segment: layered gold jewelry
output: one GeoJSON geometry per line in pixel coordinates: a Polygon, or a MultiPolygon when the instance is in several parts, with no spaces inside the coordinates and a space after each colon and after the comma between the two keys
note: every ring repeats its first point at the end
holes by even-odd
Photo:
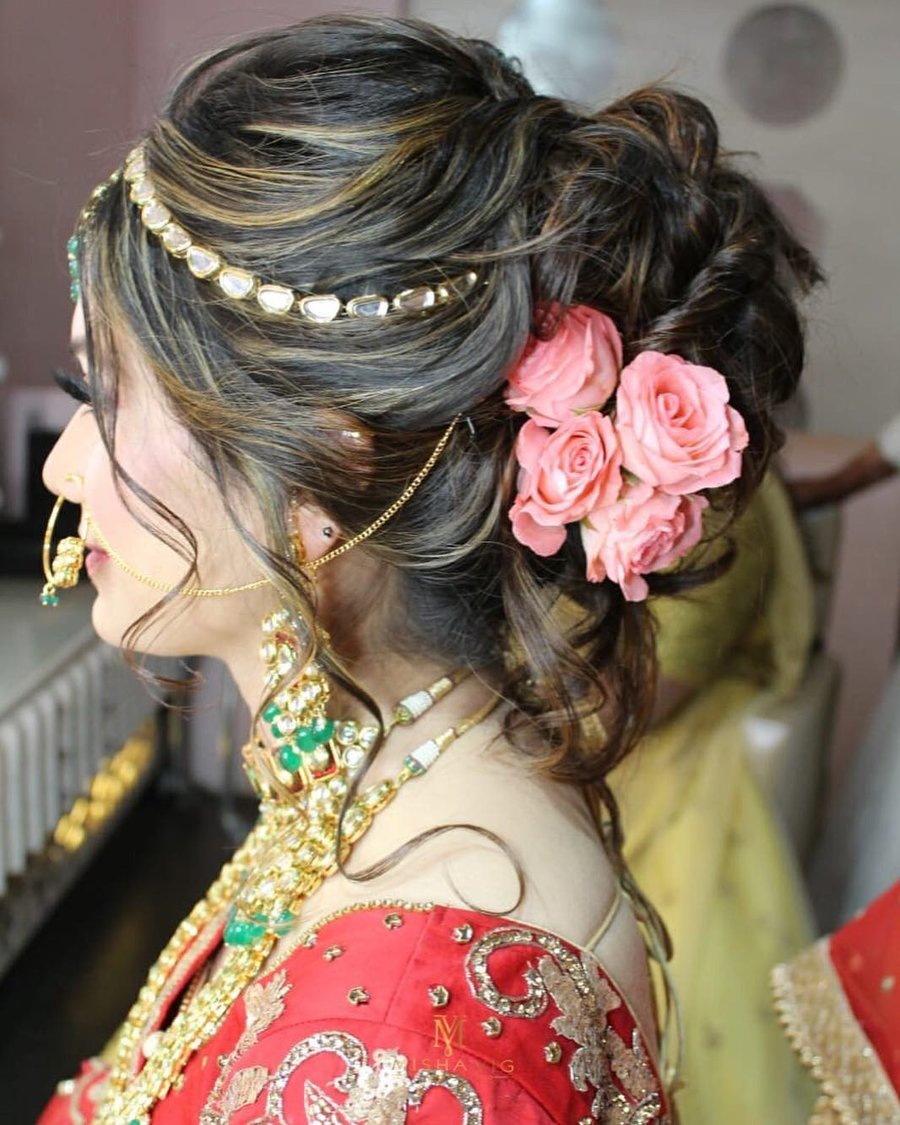
{"type": "Polygon", "coordinates": [[[77,585],[84,560],[84,540],[76,536],[65,537],[59,543],[52,561],[51,556],[53,535],[60,511],[67,499],[63,496],[59,496],[53,505],[44,534],[42,548],[42,565],[46,581],[40,595],[40,604],[46,607],[54,607],[59,604],[58,589],[69,589],[77,585]]]}
{"type": "Polygon", "coordinates": [[[217,252],[196,243],[185,228],[159,198],[150,174],[143,145],[138,145],[126,158],[123,175],[129,186],[130,199],[140,210],[141,221],[145,228],[157,236],[169,255],[184,260],[194,277],[215,283],[225,296],[236,301],[254,300],[262,310],[276,317],[295,313],[308,322],[321,325],[343,318],[370,320],[382,320],[400,315],[422,314],[468,296],[478,284],[478,274],[471,270],[436,283],[405,289],[392,297],[369,292],[343,300],[334,293],[301,293],[289,286],[264,280],[250,271],[228,264],[217,252]]]}
{"type": "MultiPolygon", "coordinates": [[[[377,814],[392,801],[403,784],[422,775],[451,744],[491,714],[499,701],[493,697],[473,714],[411,752],[397,776],[360,790],[342,812],[349,786],[378,737],[377,728],[346,719],[332,724],[331,737],[317,746],[326,758],[297,773],[291,802],[277,799],[268,783],[268,770],[284,768],[273,763],[271,750],[261,737],[244,748],[251,778],[263,794],[260,817],[255,828],[205,896],[178,929],[158,959],[123,1026],[102,1103],[98,1106],[97,1125],[145,1125],[155,1104],[173,1088],[191,1055],[211,1039],[242,992],[261,972],[280,938],[295,925],[301,905],[338,867],[337,839],[340,820],[342,862],[377,814]],[[165,1031],[149,1034],[162,1018],[165,1008],[184,984],[176,968],[193,944],[198,950],[213,943],[223,923],[225,945],[220,969],[195,991],[190,1005],[183,1005],[165,1031]],[[153,1044],[144,1065],[138,1072],[143,1044],[153,1044]]],[[[281,610],[267,618],[267,636],[274,638],[291,624],[286,611],[281,610]]],[[[462,674],[453,672],[438,689],[428,689],[433,704],[461,680],[462,674]]],[[[306,723],[322,708],[319,692],[301,717],[306,723]]],[[[317,680],[318,672],[305,670],[298,691],[317,680]]],[[[281,692],[278,706],[289,711],[290,695],[281,692]]]]}

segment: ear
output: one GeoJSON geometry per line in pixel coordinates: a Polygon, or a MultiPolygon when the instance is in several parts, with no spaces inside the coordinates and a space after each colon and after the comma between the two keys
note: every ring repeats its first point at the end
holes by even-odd
{"type": "Polygon", "coordinates": [[[289,532],[298,549],[299,561],[315,561],[337,546],[343,534],[335,520],[315,504],[302,502],[295,498],[289,505],[289,532]]]}

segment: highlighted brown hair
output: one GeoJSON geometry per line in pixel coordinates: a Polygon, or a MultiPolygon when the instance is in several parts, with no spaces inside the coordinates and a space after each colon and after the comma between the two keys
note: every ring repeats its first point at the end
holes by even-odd
{"type": "MultiPolygon", "coordinates": [[[[511,704],[509,734],[525,756],[555,777],[585,785],[608,810],[607,836],[615,856],[621,845],[616,809],[605,779],[643,730],[653,692],[653,642],[645,607],[627,603],[612,583],[589,584],[577,531],[555,558],[541,559],[512,539],[507,513],[516,489],[513,444],[521,419],[503,405],[504,377],[532,332],[552,331],[535,310],[578,303],[601,309],[617,322],[628,358],[646,348],[674,353],[722,372],[752,437],[740,482],[714,499],[726,519],[746,503],[779,441],[771,410],[793,392],[804,358],[794,294],[818,280],[816,264],[781,223],[757,186],[720,154],[716,124],[702,103],[666,88],[645,88],[590,117],[554,98],[536,96],[515,66],[493,48],[414,21],[332,16],[250,38],[203,59],[185,74],[146,139],[144,152],[158,193],[195,239],[233,264],[305,292],[394,292],[474,268],[485,283],[465,299],[421,316],[380,323],[345,321],[323,326],[268,315],[252,303],[236,303],[195,278],[145,231],[123,185],[109,191],[96,208],[81,265],[94,353],[108,356],[122,332],[138,344],[177,416],[194,435],[223,491],[238,483],[250,489],[269,516],[268,540],[251,545],[285,600],[312,616],[309,591],[292,561],[283,518],[292,494],[309,497],[353,536],[386,509],[413,477],[454,415],[466,415],[423,487],[364,548],[394,570],[400,588],[392,644],[455,664],[490,667],[511,704]],[[368,441],[349,445],[341,436],[350,419],[368,441]]],[[[652,591],[672,591],[704,575],[653,575],[652,591]]],[[[170,532],[192,560],[189,528],[170,532]]],[[[110,411],[104,429],[114,454],[110,411]]]]}

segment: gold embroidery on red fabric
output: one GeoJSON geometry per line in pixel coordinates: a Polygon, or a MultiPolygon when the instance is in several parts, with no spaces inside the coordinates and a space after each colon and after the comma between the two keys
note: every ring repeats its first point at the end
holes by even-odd
{"type": "Polygon", "coordinates": [[[572,1086],[581,1093],[592,1093],[591,1113],[606,1125],[647,1125],[663,1121],[659,1084],[636,1030],[630,1049],[609,1023],[609,1015],[622,1006],[622,1000],[603,975],[595,959],[585,951],[580,956],[561,939],[546,932],[519,927],[502,926],[486,933],[470,950],[466,960],[466,973],[473,995],[492,1010],[507,1017],[536,1019],[546,1012],[551,998],[561,1014],[550,1020],[555,1033],[577,1044],[568,1066],[572,1086]],[[530,964],[522,973],[527,993],[512,996],[501,993],[490,972],[489,959],[498,950],[514,945],[535,947],[544,952],[536,967],[530,964]]]}
{"type": "Polygon", "coordinates": [[[410,1082],[410,1105],[416,1107],[420,1106],[427,1092],[433,1089],[445,1089],[457,1098],[463,1108],[463,1125],[483,1125],[484,1114],[481,1100],[471,1083],[461,1076],[442,1070],[420,1070],[410,1082]]]}
{"type": "Polygon", "coordinates": [[[229,1083],[229,1078],[240,1057],[252,1048],[263,1033],[285,1012],[284,1000],[291,986],[283,969],[265,982],[254,982],[244,992],[245,1028],[233,1050],[219,1059],[220,1071],[201,1112],[198,1125],[226,1125],[234,1113],[252,1103],[258,1098],[270,1077],[265,1067],[253,1067],[237,1072],[229,1083]],[[253,1097],[249,1096],[254,1087],[253,1097]]]}
{"type": "Polygon", "coordinates": [[[233,1114],[256,1101],[269,1079],[269,1071],[263,1066],[253,1066],[236,1072],[229,1084],[221,1103],[223,1112],[226,1116],[226,1120],[233,1114]]]}
{"type": "Polygon", "coordinates": [[[823,938],[787,964],[777,966],[772,974],[776,1010],[794,1049],[824,1090],[810,1124],[821,1125],[839,1121],[843,1125],[879,1125],[900,1121],[900,1100],[877,1053],[870,1044],[853,1013],[831,959],[827,938],[823,938]]]}
{"type": "Polygon", "coordinates": [[[632,1034],[632,1041],[630,1050],[618,1035],[612,1044],[611,1063],[612,1069],[632,1097],[639,1098],[654,1085],[654,1073],[641,1039],[640,1033],[636,1027],[632,1034]]]}
{"type": "Polygon", "coordinates": [[[291,987],[287,979],[286,971],[282,970],[274,975],[265,983],[256,982],[248,987],[244,995],[244,1004],[247,1015],[246,1028],[238,1043],[238,1050],[243,1053],[255,1044],[261,1034],[284,1013],[284,999],[291,987]]]}
{"type": "Polygon", "coordinates": [[[359,1071],[356,1082],[345,1103],[344,1110],[351,1121],[377,1125],[401,1125],[405,1122],[408,1102],[408,1091],[407,1058],[396,1050],[381,1050],[374,1051],[373,1065],[364,1065],[359,1071]]]}
{"type": "MultiPolygon", "coordinates": [[[[307,1082],[304,1091],[304,1108],[307,1125],[352,1125],[335,1103],[317,1086],[313,1083],[307,1082]]],[[[264,1118],[258,1125],[266,1125],[264,1118]]]]}
{"type": "Polygon", "coordinates": [[[334,1087],[348,1096],[343,1106],[339,1106],[320,1088],[309,1080],[304,1085],[304,1108],[309,1125],[406,1125],[409,1107],[419,1107],[428,1092],[436,1088],[445,1089],[458,1100],[462,1111],[461,1125],[483,1125],[483,1108],[478,1094],[466,1079],[442,1070],[420,1070],[412,1079],[407,1075],[408,1059],[397,1050],[376,1050],[370,1065],[365,1046],[358,1038],[343,1032],[323,1032],[308,1037],[289,1051],[270,1081],[266,1109],[265,1125],[293,1125],[284,1115],[284,1090],[297,1070],[307,1060],[320,1053],[334,1053],[345,1063],[345,1073],[334,1080],[334,1087]]]}

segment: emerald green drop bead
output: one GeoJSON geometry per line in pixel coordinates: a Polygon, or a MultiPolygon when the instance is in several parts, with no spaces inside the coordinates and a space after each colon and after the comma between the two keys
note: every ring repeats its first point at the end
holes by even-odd
{"type": "Polygon", "coordinates": [[[291,773],[295,772],[299,767],[301,763],[302,757],[299,751],[292,746],[288,745],[281,748],[279,755],[279,761],[283,769],[291,773]]]}
{"type": "Polygon", "coordinates": [[[325,717],[320,716],[314,720],[310,728],[319,745],[331,740],[334,733],[335,725],[333,721],[325,717]]]}
{"type": "Polygon", "coordinates": [[[227,924],[223,936],[224,943],[231,946],[249,947],[256,943],[264,934],[266,929],[265,925],[256,922],[234,918],[227,924]]]}
{"type": "Polygon", "coordinates": [[[298,728],[294,738],[294,744],[298,749],[304,753],[308,753],[316,749],[319,743],[319,740],[313,730],[309,727],[302,726],[298,728]]]}
{"type": "Polygon", "coordinates": [[[262,716],[265,721],[271,723],[280,716],[281,712],[280,708],[274,703],[270,703],[265,709],[262,716]]]}
{"type": "Polygon", "coordinates": [[[59,596],[46,594],[41,594],[40,599],[41,605],[46,606],[53,607],[58,605],[60,600],[59,596]]]}

